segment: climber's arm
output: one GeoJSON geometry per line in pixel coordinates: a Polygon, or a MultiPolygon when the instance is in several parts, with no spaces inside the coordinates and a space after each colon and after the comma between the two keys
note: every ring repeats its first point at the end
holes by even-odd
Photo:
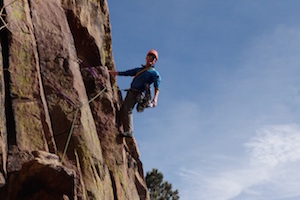
{"type": "Polygon", "coordinates": [[[115,76],[116,76],[120,73],[117,71],[109,70],[109,74],[115,76]]]}
{"type": "Polygon", "coordinates": [[[156,107],[157,106],[157,102],[159,93],[159,89],[157,88],[155,88],[155,92],[154,97],[152,101],[153,105],[153,107],[156,107]]]}

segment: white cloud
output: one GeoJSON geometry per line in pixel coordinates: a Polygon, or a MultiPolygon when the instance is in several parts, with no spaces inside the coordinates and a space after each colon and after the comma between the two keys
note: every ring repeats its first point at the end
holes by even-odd
{"type": "MultiPolygon", "coordinates": [[[[182,183],[184,187],[179,190],[183,200],[205,199],[214,200],[257,200],[292,199],[300,196],[299,188],[300,182],[300,176],[297,172],[300,167],[300,125],[290,123],[299,122],[299,91],[300,80],[299,55],[300,29],[296,27],[278,26],[272,32],[257,38],[245,52],[243,61],[240,68],[227,79],[223,83],[219,94],[220,98],[216,105],[219,115],[214,115],[210,113],[205,113],[209,120],[221,130],[227,131],[219,134],[221,140],[230,140],[236,135],[242,136],[245,142],[243,149],[238,148],[235,140],[231,144],[224,142],[222,149],[230,149],[233,145],[236,151],[230,155],[226,152],[204,152],[208,155],[202,159],[208,159],[210,163],[199,161],[193,161],[199,166],[191,165],[181,169],[179,174],[182,178],[182,183]],[[267,124],[279,124],[280,122],[285,125],[279,125],[263,126],[267,124]],[[236,129],[243,132],[237,134],[236,129]],[[215,153],[221,154],[225,155],[215,155],[215,153]],[[231,156],[230,161],[227,159],[231,156]]],[[[204,145],[210,143],[215,149],[219,148],[214,141],[207,141],[200,142],[199,152],[203,157],[204,145]]]]}
{"type": "MultiPolygon", "coordinates": [[[[242,164],[236,165],[232,165],[230,169],[212,169],[205,171],[202,169],[182,169],[180,172],[183,182],[187,183],[185,188],[182,191],[182,199],[186,200],[191,199],[225,200],[232,199],[247,199],[264,200],[287,198],[300,197],[299,187],[300,183],[300,176],[298,172],[300,165],[300,129],[299,125],[278,125],[274,126],[267,126],[260,129],[254,137],[249,140],[245,145],[246,154],[242,164]]],[[[237,160],[243,158],[235,158],[237,160]]],[[[222,161],[218,164],[222,165],[222,161]]]]}
{"type": "Polygon", "coordinates": [[[297,161],[300,160],[300,130],[298,126],[294,125],[285,125],[281,126],[271,126],[262,128],[259,132],[258,135],[253,138],[247,145],[250,151],[252,165],[263,165],[271,167],[275,167],[281,163],[297,161]]]}

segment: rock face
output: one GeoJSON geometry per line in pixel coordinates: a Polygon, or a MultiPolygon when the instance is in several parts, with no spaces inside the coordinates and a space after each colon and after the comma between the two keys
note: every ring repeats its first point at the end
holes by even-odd
{"type": "Polygon", "coordinates": [[[0,5],[2,9],[1,17],[5,22],[1,23],[0,88],[0,199],[105,199],[122,200],[149,199],[147,187],[144,180],[142,164],[139,158],[139,152],[134,139],[126,139],[119,137],[118,113],[122,99],[115,81],[108,74],[107,68],[111,70],[114,66],[112,50],[109,15],[107,1],[101,0],[1,0],[0,5]]]}

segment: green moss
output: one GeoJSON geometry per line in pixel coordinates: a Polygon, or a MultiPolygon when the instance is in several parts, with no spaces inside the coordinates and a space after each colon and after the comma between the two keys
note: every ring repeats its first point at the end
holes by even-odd
{"type": "Polygon", "coordinates": [[[120,168],[116,167],[116,172],[117,174],[123,189],[125,197],[124,196],[120,199],[129,199],[129,197],[127,191],[128,186],[124,178],[122,172],[118,169],[120,168]]]}
{"type": "Polygon", "coordinates": [[[80,166],[83,173],[87,173],[86,172],[90,171],[91,167],[91,165],[89,157],[90,157],[90,153],[86,147],[82,144],[78,144],[76,148],[77,151],[79,156],[80,166]]]}
{"type": "Polygon", "coordinates": [[[31,102],[23,103],[19,102],[14,104],[16,121],[17,135],[18,144],[27,149],[36,150],[45,150],[45,139],[44,137],[42,124],[39,118],[40,114],[39,106],[35,103],[31,102]]]}
{"type": "Polygon", "coordinates": [[[24,5],[19,5],[23,3],[20,1],[15,1],[14,3],[9,6],[12,6],[13,7],[12,11],[11,16],[13,20],[24,20],[25,16],[24,10],[22,9],[24,9],[24,5]]]}
{"type": "Polygon", "coordinates": [[[80,166],[82,171],[82,174],[85,185],[86,194],[89,198],[95,196],[95,199],[100,199],[101,196],[104,196],[104,190],[100,177],[98,177],[98,174],[94,163],[89,150],[87,146],[81,142],[79,141],[77,146],[76,149],[78,153],[80,166]]]}
{"type": "Polygon", "coordinates": [[[16,95],[22,98],[32,98],[33,96],[34,88],[33,88],[35,85],[36,77],[34,73],[35,72],[35,68],[33,64],[32,64],[34,60],[34,57],[31,50],[30,42],[24,37],[24,39],[23,44],[19,44],[19,46],[15,45],[15,47],[11,49],[13,58],[12,56],[13,61],[12,65],[13,69],[10,70],[12,71],[11,75],[13,87],[11,92],[16,95]]]}
{"type": "Polygon", "coordinates": [[[35,61],[33,50],[32,38],[27,24],[25,9],[25,3],[22,1],[16,1],[9,5],[8,18],[8,23],[14,24],[18,30],[15,30],[15,34],[13,34],[12,42],[10,48],[10,68],[12,84],[12,88],[11,90],[12,94],[22,98],[32,98],[33,94],[32,95],[33,88],[37,83],[36,77],[35,61]]]}
{"type": "Polygon", "coordinates": [[[90,187],[88,185],[92,184],[91,182],[90,184],[90,179],[93,178],[86,175],[90,174],[91,164],[88,158],[90,155],[89,151],[87,151],[86,147],[81,144],[77,144],[76,149],[76,150],[78,153],[79,161],[81,170],[82,178],[83,182],[84,180],[85,188],[85,196],[87,196],[87,197],[91,195],[88,188],[90,187]]]}

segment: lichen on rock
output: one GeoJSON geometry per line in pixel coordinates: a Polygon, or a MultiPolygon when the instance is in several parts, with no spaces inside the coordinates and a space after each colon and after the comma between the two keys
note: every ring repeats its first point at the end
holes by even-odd
{"type": "Polygon", "coordinates": [[[107,0],[100,0],[3,0],[7,29],[1,32],[0,83],[0,196],[9,199],[141,199],[149,199],[138,149],[135,140],[128,140],[119,136],[118,112],[122,101],[121,93],[116,90],[117,86],[115,80],[111,79],[106,69],[114,68],[111,39],[111,33],[107,0]],[[57,194],[50,193],[57,190],[57,194]]]}

